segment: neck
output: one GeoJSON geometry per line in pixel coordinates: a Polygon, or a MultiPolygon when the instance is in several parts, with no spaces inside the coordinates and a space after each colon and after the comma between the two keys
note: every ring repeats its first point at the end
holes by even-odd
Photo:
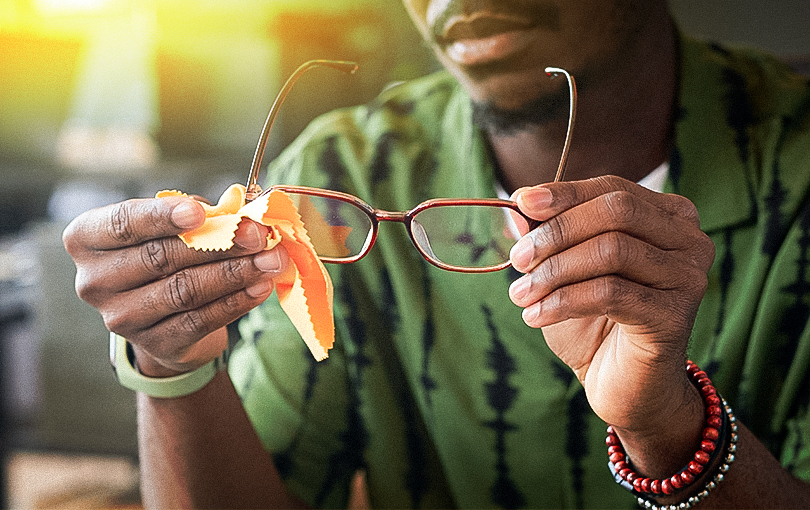
{"type": "MultiPolygon", "coordinates": [[[[676,85],[676,45],[671,20],[666,12],[660,18],[649,23],[618,63],[596,79],[590,79],[579,93],[577,115],[564,180],[580,180],[603,175],[616,175],[636,182],[669,158],[672,146],[672,131],[676,85]]],[[[507,135],[489,132],[487,136],[500,169],[504,187],[510,192],[520,187],[553,181],[564,140],[566,121],[544,125],[533,125],[520,132],[507,135]]]]}

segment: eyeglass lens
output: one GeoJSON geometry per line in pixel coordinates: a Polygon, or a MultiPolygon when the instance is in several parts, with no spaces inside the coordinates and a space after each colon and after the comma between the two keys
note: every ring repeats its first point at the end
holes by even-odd
{"type": "Polygon", "coordinates": [[[373,221],[366,212],[353,204],[342,200],[286,191],[287,195],[292,199],[296,206],[315,250],[321,258],[340,260],[353,258],[364,252],[371,241],[373,229],[373,221]]]}
{"type": "MultiPolygon", "coordinates": [[[[508,261],[509,251],[518,237],[510,208],[490,205],[437,205],[421,210],[412,217],[409,226],[413,241],[426,258],[451,266],[473,269],[494,268],[508,261]]],[[[295,203],[316,252],[325,262],[339,262],[355,258],[367,251],[373,237],[373,221],[369,212],[348,201],[332,198],[286,191],[295,203]]]]}
{"type": "Polygon", "coordinates": [[[428,256],[445,264],[466,268],[483,268],[501,265],[509,259],[509,251],[516,240],[509,208],[486,205],[442,205],[422,210],[412,218],[411,229],[415,243],[428,256]]]}

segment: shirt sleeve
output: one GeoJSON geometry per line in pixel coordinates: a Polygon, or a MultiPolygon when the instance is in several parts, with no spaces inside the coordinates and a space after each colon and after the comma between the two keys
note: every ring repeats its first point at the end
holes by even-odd
{"type": "Polygon", "coordinates": [[[248,415],[265,447],[273,456],[276,466],[289,489],[314,507],[338,507],[346,505],[349,484],[357,463],[350,456],[350,438],[347,382],[340,342],[330,352],[330,357],[320,363],[315,360],[273,296],[242,320],[239,326],[242,339],[230,359],[229,372],[248,415]]]}

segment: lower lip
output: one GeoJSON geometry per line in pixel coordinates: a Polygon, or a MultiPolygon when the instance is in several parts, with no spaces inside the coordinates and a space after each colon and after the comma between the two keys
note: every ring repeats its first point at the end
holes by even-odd
{"type": "Polygon", "coordinates": [[[446,54],[455,63],[466,66],[477,65],[492,63],[515,54],[527,47],[537,35],[531,30],[520,30],[503,33],[480,39],[466,39],[453,42],[446,47],[446,54]]]}

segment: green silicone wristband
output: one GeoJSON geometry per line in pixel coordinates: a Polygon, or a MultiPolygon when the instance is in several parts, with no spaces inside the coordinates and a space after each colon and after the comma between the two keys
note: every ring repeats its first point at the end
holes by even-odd
{"type": "Polygon", "coordinates": [[[215,360],[193,371],[175,376],[162,378],[148,377],[138,372],[133,366],[128,355],[128,343],[126,339],[114,333],[110,333],[110,359],[118,381],[124,387],[157,398],[176,398],[191,394],[201,389],[211,381],[218,371],[226,367],[227,351],[215,360]]]}

